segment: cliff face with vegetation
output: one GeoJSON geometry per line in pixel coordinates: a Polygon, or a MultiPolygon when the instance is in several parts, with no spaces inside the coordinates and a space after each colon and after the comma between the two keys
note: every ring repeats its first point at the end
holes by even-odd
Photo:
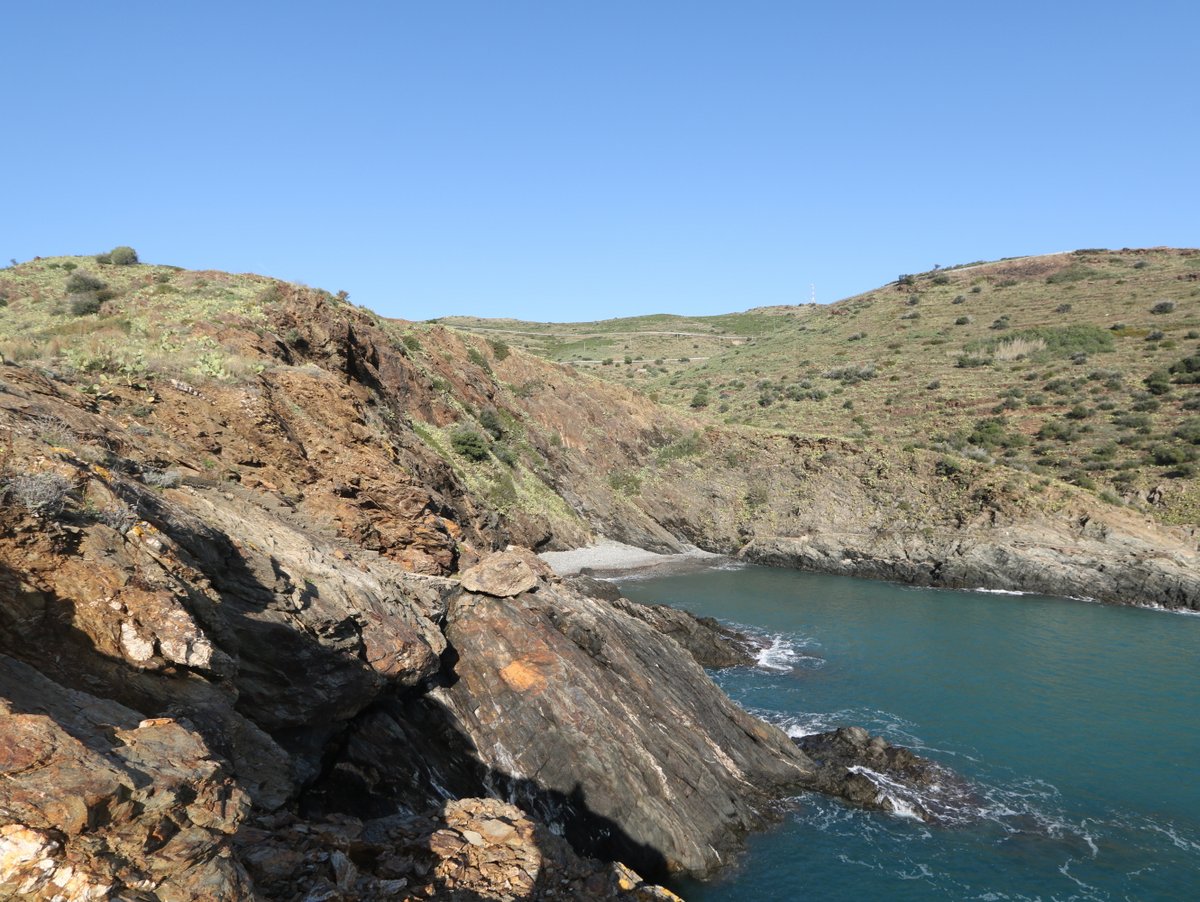
{"type": "Polygon", "coordinates": [[[655,879],[676,870],[703,874],[725,861],[773,794],[820,784],[811,760],[781,734],[730,705],[684,648],[624,604],[551,576],[527,551],[577,546],[601,535],[665,552],[688,542],[758,560],[933,584],[1032,589],[1181,607],[1199,605],[1196,536],[1069,486],[934,453],[715,426],[559,365],[445,328],[385,320],[329,294],[258,278],[54,257],[0,272],[0,468],[0,772],[0,891],[44,898],[290,898],[315,886],[346,899],[438,895],[661,898],[663,892],[598,859],[623,861],[655,879]]]}

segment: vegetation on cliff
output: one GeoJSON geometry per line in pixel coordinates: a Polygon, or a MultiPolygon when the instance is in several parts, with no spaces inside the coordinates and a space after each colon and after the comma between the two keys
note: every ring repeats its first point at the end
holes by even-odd
{"type": "Polygon", "coordinates": [[[1187,364],[1200,350],[1200,251],[1157,248],[1084,251],[930,270],[831,305],[763,308],[718,317],[647,316],[591,323],[551,324],[457,318],[442,320],[638,389],[668,404],[701,412],[716,423],[749,425],[808,436],[829,435],[853,441],[924,447],[1074,483],[1114,503],[1130,504],[1171,522],[1200,524],[1200,449],[1175,431],[1200,405],[1187,364]]]}

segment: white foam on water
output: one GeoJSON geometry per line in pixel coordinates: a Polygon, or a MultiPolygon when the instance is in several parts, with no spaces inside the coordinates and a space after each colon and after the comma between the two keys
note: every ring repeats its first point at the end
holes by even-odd
{"type": "Polygon", "coordinates": [[[760,650],[756,658],[756,666],[768,670],[779,672],[792,671],[800,658],[795,647],[788,639],[781,635],[777,635],[772,638],[770,645],[760,650]]]}
{"type": "Polygon", "coordinates": [[[865,776],[880,790],[875,801],[879,804],[884,805],[886,810],[899,817],[924,822],[925,818],[921,813],[920,796],[913,788],[876,771],[861,765],[853,765],[847,769],[851,772],[865,776]]]}
{"type": "Polygon", "coordinates": [[[1006,595],[1015,596],[1022,596],[1036,594],[1029,592],[1023,591],[999,589],[981,588],[974,588],[967,591],[982,594],[1006,595]]]}

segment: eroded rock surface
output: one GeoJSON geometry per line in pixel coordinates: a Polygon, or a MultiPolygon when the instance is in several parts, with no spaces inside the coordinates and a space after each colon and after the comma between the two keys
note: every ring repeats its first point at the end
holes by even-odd
{"type": "Polygon", "coordinates": [[[833,731],[801,737],[793,741],[812,759],[816,767],[809,789],[841,798],[852,804],[931,822],[960,819],[971,795],[970,787],[965,781],[943,766],[915,754],[907,748],[892,745],[879,736],[873,737],[862,727],[844,727],[833,731]]]}
{"type": "Polygon", "coordinates": [[[678,898],[619,864],[607,864],[577,855],[561,837],[555,836],[512,804],[494,799],[469,798],[447,802],[442,808],[419,815],[363,820],[342,815],[309,822],[286,816],[269,817],[242,831],[236,840],[258,890],[270,898],[284,900],[323,899],[332,902],[396,899],[481,900],[664,900],[678,898]]]}
{"type": "Polygon", "coordinates": [[[627,861],[653,877],[669,871],[705,872],[718,866],[739,835],[762,821],[759,807],[770,795],[797,785],[811,774],[811,764],[780,731],[751,717],[730,702],[674,640],[613,604],[583,595],[567,586],[544,583],[534,592],[501,601],[465,592],[451,602],[446,634],[458,657],[447,684],[434,692],[476,750],[489,779],[545,822],[560,825],[576,846],[603,857],[627,861]]]}
{"type": "Polygon", "coordinates": [[[125,706],[59,686],[22,663],[0,654],[0,828],[0,896],[36,899],[249,899],[252,885],[229,843],[250,810],[250,799],[228,768],[187,725],[169,718],[145,719],[125,706]]]}

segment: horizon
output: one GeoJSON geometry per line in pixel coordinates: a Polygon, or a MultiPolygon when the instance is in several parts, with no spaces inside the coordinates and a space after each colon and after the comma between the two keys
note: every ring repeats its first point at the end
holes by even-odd
{"type": "Polygon", "coordinates": [[[1189,26],[1200,25],[1200,9],[1169,2],[1127,17],[1018,3],[1001,18],[932,1],[904,9],[802,10],[775,1],[729,9],[673,3],[569,9],[522,2],[499,8],[471,0],[435,10],[365,5],[352,16],[329,17],[314,5],[208,5],[197,11],[135,2],[122,17],[80,2],[14,10],[10,25],[22,38],[0,64],[10,85],[21,84],[20,121],[4,151],[13,177],[0,234],[0,260],[131,245],[146,259],[197,269],[253,272],[339,291],[383,315],[417,321],[460,315],[574,323],[639,315],[706,316],[763,306],[804,305],[850,298],[908,272],[1088,247],[1195,246],[1200,187],[1186,178],[1200,131],[1191,116],[1189,26]]]}

